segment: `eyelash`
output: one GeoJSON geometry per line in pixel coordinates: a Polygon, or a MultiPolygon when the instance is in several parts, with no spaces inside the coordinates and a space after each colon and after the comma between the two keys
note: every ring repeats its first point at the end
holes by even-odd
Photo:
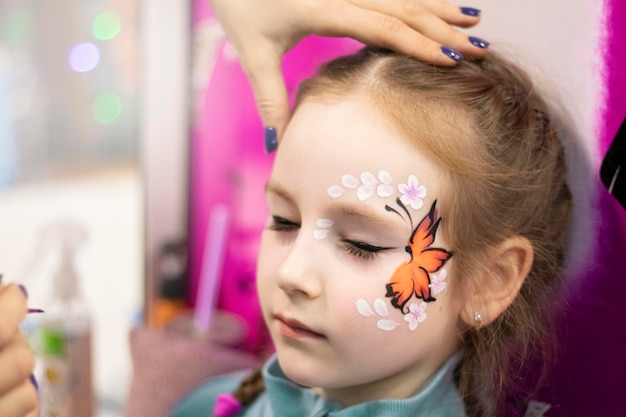
{"type": "Polygon", "coordinates": [[[280,232],[291,232],[296,230],[300,228],[300,224],[293,222],[281,217],[277,216],[272,216],[272,221],[268,228],[273,231],[280,232]]]}
{"type": "MultiPolygon", "coordinates": [[[[373,260],[378,254],[378,253],[389,248],[380,247],[372,245],[363,242],[346,239],[342,241],[344,246],[341,248],[351,255],[366,260],[373,260]]],[[[279,216],[272,216],[272,221],[268,228],[270,230],[277,232],[287,233],[295,231],[300,228],[300,224],[291,221],[279,216]]]]}
{"type": "Polygon", "coordinates": [[[377,256],[379,252],[383,251],[386,248],[374,246],[363,242],[348,240],[343,240],[344,245],[343,249],[351,255],[361,258],[365,260],[372,260],[377,256]]]}

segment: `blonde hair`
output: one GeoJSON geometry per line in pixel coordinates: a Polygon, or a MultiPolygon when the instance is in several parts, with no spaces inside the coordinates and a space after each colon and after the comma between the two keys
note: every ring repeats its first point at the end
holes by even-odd
{"type": "Polygon", "coordinates": [[[551,351],[550,312],[560,285],[571,206],[571,195],[565,180],[564,152],[545,102],[524,72],[492,51],[483,61],[466,60],[453,67],[446,68],[436,67],[386,50],[368,47],[355,54],[334,60],[321,67],[317,74],[301,84],[296,105],[308,100],[331,102],[349,99],[366,99],[374,110],[394,124],[406,138],[444,167],[451,187],[438,198],[442,223],[440,231],[454,254],[452,277],[459,277],[457,291],[470,290],[472,272],[482,268],[491,248],[508,237],[522,236],[532,244],[534,255],[533,265],[514,302],[493,322],[481,328],[471,328],[462,334],[463,358],[456,372],[457,383],[469,416],[486,416],[499,414],[504,393],[510,393],[522,377],[518,371],[530,353],[538,353],[542,360],[540,367],[544,369],[551,351]]]}

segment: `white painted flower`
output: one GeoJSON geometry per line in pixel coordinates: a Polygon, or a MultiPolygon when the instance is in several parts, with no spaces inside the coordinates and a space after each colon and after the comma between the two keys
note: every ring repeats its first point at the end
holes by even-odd
{"type": "Polygon", "coordinates": [[[327,189],[328,195],[333,198],[337,198],[343,195],[344,191],[344,189],[338,186],[334,185],[327,189]]]}
{"type": "Polygon", "coordinates": [[[335,224],[333,220],[327,219],[318,219],[316,222],[316,226],[320,228],[331,228],[335,224]]]}
{"type": "Polygon", "coordinates": [[[366,317],[370,317],[374,315],[374,313],[365,299],[360,299],[356,301],[356,306],[357,310],[361,315],[366,317]]]}
{"type": "Polygon", "coordinates": [[[384,331],[391,331],[393,330],[400,325],[400,324],[392,320],[386,319],[382,319],[377,321],[377,328],[384,331]]]}
{"type": "Polygon", "coordinates": [[[318,240],[321,240],[327,237],[329,233],[329,230],[324,230],[318,229],[313,232],[314,238],[318,240]]]}
{"type": "Polygon", "coordinates": [[[359,314],[365,317],[371,317],[376,314],[385,318],[377,320],[377,328],[384,331],[392,331],[401,324],[388,318],[389,312],[385,300],[378,298],[374,300],[374,311],[365,299],[360,299],[356,301],[356,308],[359,314]]]}
{"type": "Polygon", "coordinates": [[[363,172],[360,177],[362,185],[358,188],[357,193],[357,197],[360,201],[364,201],[372,196],[378,184],[378,182],[372,173],[368,172],[363,172]]]}
{"type": "Polygon", "coordinates": [[[357,179],[353,176],[348,174],[342,176],[342,183],[346,188],[353,189],[358,187],[359,183],[357,179]]]}
{"type": "Polygon", "coordinates": [[[426,302],[421,302],[419,306],[413,302],[409,307],[409,313],[405,314],[404,319],[409,325],[409,330],[414,331],[418,326],[418,324],[422,323],[426,319],[427,315],[425,311],[427,306],[426,302]]]}
{"type": "Polygon", "coordinates": [[[389,316],[389,312],[386,305],[385,301],[380,298],[378,298],[374,300],[374,309],[378,315],[382,316],[383,317],[387,317],[389,316]]]}
{"type": "Polygon", "coordinates": [[[328,219],[318,219],[316,222],[316,226],[320,228],[320,229],[314,231],[313,233],[315,238],[319,240],[323,239],[328,236],[329,232],[331,231],[327,230],[333,227],[334,223],[332,220],[328,219]]]}
{"type": "Polygon", "coordinates": [[[402,195],[400,199],[403,204],[417,210],[423,206],[423,199],[426,195],[427,189],[422,185],[420,185],[417,179],[414,175],[410,175],[408,179],[406,184],[399,184],[398,189],[402,195]]]}
{"type": "Polygon", "coordinates": [[[431,283],[429,286],[434,294],[437,294],[441,292],[445,289],[447,285],[445,281],[447,273],[445,269],[441,269],[438,275],[431,275],[431,283]]]}
{"type": "Polygon", "coordinates": [[[384,170],[380,170],[378,174],[378,179],[380,183],[377,188],[377,194],[381,197],[388,197],[392,195],[394,191],[394,189],[392,185],[393,181],[391,176],[389,172],[384,170]]]}

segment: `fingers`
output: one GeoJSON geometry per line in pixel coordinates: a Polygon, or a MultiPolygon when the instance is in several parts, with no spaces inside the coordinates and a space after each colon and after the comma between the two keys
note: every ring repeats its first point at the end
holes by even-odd
{"type": "MultiPolygon", "coordinates": [[[[480,20],[481,10],[471,7],[460,7],[457,5],[441,0],[423,0],[424,6],[433,14],[442,19],[449,24],[465,28],[475,26],[480,20]]],[[[419,0],[410,0],[410,2],[415,2],[419,0]]]]}
{"type": "Polygon", "coordinates": [[[370,0],[351,0],[350,4],[336,14],[337,19],[324,22],[318,29],[321,34],[327,33],[334,26],[335,35],[352,37],[368,44],[395,50],[434,64],[447,66],[454,65],[456,61],[442,51],[442,46],[454,49],[466,56],[481,57],[486,54],[488,43],[480,40],[470,39],[468,35],[454,28],[451,24],[467,27],[474,25],[479,22],[479,11],[471,9],[476,16],[464,13],[461,8],[440,0],[412,0],[392,1],[370,0]]]}
{"type": "Polygon", "coordinates": [[[286,87],[281,69],[282,53],[269,47],[257,49],[246,56],[240,56],[241,62],[249,80],[254,93],[258,111],[263,123],[266,128],[274,128],[273,132],[266,130],[266,151],[270,152],[274,150],[277,141],[285,129],[290,117],[290,110],[286,87]]]}
{"type": "Polygon", "coordinates": [[[15,284],[11,284],[4,286],[0,286],[0,351],[6,343],[13,338],[18,331],[19,325],[25,317],[27,310],[27,302],[25,292],[21,287],[15,284]]]}
{"type": "Polygon", "coordinates": [[[33,383],[28,379],[21,384],[9,392],[2,395],[0,395],[0,416],[5,417],[22,417],[27,416],[29,417],[38,415],[38,396],[37,391],[33,383]]]}
{"type": "Polygon", "coordinates": [[[0,285],[0,416],[7,417],[13,417],[36,416],[38,412],[37,408],[38,400],[37,390],[31,379],[35,363],[33,354],[27,341],[19,330],[19,325],[25,316],[27,311],[26,292],[24,288],[14,284],[4,286],[0,285]]]}
{"type": "MultiPolygon", "coordinates": [[[[0,369],[2,369],[0,376],[0,398],[20,384],[24,381],[28,381],[34,370],[35,362],[33,354],[27,342],[21,332],[17,332],[0,350],[0,369]]],[[[4,414],[0,413],[3,417],[4,414]]]]}

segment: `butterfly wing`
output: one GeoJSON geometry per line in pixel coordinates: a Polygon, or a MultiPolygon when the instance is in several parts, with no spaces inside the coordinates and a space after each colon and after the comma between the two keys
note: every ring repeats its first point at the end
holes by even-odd
{"type": "Polygon", "coordinates": [[[453,254],[441,248],[430,248],[435,239],[437,229],[441,219],[436,217],[436,200],[431,207],[428,214],[423,218],[413,232],[409,242],[408,250],[411,254],[411,260],[407,263],[400,266],[392,276],[387,286],[387,297],[392,297],[392,305],[404,312],[404,306],[413,295],[427,302],[435,301],[431,293],[429,274],[438,271],[453,254]]]}
{"type": "Polygon", "coordinates": [[[414,284],[411,262],[402,265],[397,268],[386,287],[387,290],[386,297],[392,297],[391,303],[394,307],[404,311],[404,307],[405,305],[414,293],[414,284]]]}

